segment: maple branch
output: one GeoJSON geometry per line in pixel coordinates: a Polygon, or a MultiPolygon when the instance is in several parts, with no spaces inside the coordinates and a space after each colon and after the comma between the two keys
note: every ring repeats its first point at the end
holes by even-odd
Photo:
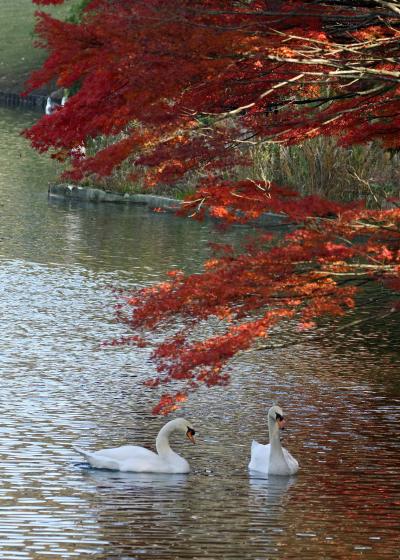
{"type": "Polygon", "coordinates": [[[397,310],[392,308],[387,312],[379,315],[375,315],[360,319],[355,320],[342,326],[335,329],[335,332],[340,332],[349,328],[351,328],[355,326],[369,321],[374,320],[374,321],[383,319],[393,314],[397,310]]]}
{"type": "MultiPolygon", "coordinates": [[[[400,3],[396,0],[283,0],[276,3],[218,0],[181,2],[174,0],[97,0],[88,4],[81,23],[60,22],[43,12],[36,29],[50,56],[31,81],[31,88],[55,81],[62,87],[80,86],[63,109],[38,121],[26,134],[39,151],[56,150],[56,157],[67,157],[73,147],[92,138],[106,137],[107,147],[78,161],[72,160],[67,180],[80,181],[85,175],[102,181],[122,165],[146,186],[173,186],[189,177],[194,192],[182,206],[181,213],[200,219],[208,215],[221,225],[250,224],[269,211],[284,217],[291,230],[281,232],[282,224],[258,230],[253,239],[239,248],[226,247],[205,263],[203,272],[193,275],[172,271],[169,280],[129,294],[126,312],[117,316],[129,328],[158,332],[153,354],[162,382],[185,383],[188,391],[202,384],[209,386],[228,382],[223,367],[236,355],[267,335],[278,321],[292,321],[306,328],[323,316],[341,316],[356,305],[366,305],[355,298],[358,291],[373,281],[400,293],[400,209],[369,209],[361,202],[351,205],[315,196],[302,197],[295,190],[258,177],[252,166],[250,146],[265,144],[301,145],[305,140],[323,135],[337,138],[344,147],[377,141],[391,151],[400,149],[400,49],[400,3]],[[206,327],[193,334],[194,326],[206,327]]],[[[380,199],[356,170],[350,170],[357,181],[379,206],[380,199]]],[[[162,411],[173,410],[175,400],[171,396],[162,405],[162,411]]]]}

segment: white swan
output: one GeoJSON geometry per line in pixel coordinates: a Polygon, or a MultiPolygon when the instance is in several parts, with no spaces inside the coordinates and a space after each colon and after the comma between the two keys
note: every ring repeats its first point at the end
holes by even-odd
{"type": "Polygon", "coordinates": [[[259,472],[270,475],[276,475],[289,476],[298,472],[299,465],[296,459],[284,448],[281,445],[279,434],[280,429],[283,429],[285,422],[282,410],[279,406],[274,405],[268,410],[269,444],[263,445],[253,440],[251,448],[251,459],[248,466],[249,470],[259,472]]]}
{"type": "Polygon", "coordinates": [[[176,431],[184,433],[191,442],[196,443],[194,438],[195,432],[191,423],[182,418],[178,418],[170,421],[161,429],[156,439],[156,445],[157,453],[143,447],[131,445],[127,445],[115,448],[104,449],[94,452],[88,452],[79,448],[75,448],[76,451],[85,457],[92,467],[103,469],[110,469],[125,472],[179,473],[188,473],[190,469],[189,463],[182,457],[173,451],[169,444],[169,436],[176,431]]]}

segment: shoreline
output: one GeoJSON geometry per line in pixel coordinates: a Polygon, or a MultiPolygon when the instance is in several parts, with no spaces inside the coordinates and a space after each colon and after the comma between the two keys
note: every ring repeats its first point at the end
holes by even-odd
{"type": "MultiPolygon", "coordinates": [[[[61,184],[50,184],[48,188],[48,197],[60,199],[94,203],[119,204],[129,204],[146,206],[151,211],[156,211],[174,213],[182,207],[183,201],[176,199],[163,196],[147,194],[127,194],[117,193],[100,189],[80,186],[72,184],[63,183],[61,184]]],[[[257,219],[248,223],[255,226],[270,227],[289,227],[285,223],[285,216],[272,213],[265,213],[257,219]]]]}
{"type": "Polygon", "coordinates": [[[72,184],[50,184],[48,190],[48,196],[52,198],[57,198],[67,200],[75,200],[84,202],[99,203],[128,204],[143,205],[147,206],[151,211],[159,208],[165,211],[175,212],[180,209],[182,205],[182,201],[164,196],[140,194],[126,194],[103,190],[98,188],[84,187],[72,184]]]}

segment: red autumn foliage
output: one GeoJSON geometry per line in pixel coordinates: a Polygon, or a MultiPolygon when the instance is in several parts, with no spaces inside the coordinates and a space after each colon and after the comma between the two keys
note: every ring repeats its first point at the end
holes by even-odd
{"type": "Polygon", "coordinates": [[[187,398],[186,394],[182,392],[178,392],[173,395],[166,394],[162,395],[159,402],[153,410],[154,415],[155,414],[167,415],[170,413],[178,409],[180,405],[177,403],[186,402],[187,398]]]}
{"type": "MultiPolygon", "coordinates": [[[[227,366],[231,358],[265,336],[278,321],[295,321],[301,329],[312,328],[321,315],[341,315],[354,306],[356,291],[371,282],[379,282],[396,292],[400,292],[400,208],[395,199],[387,210],[368,210],[362,202],[346,205],[316,197],[302,197],[284,186],[257,181],[236,180],[237,167],[249,164],[249,148],[266,140],[294,145],[316,135],[333,135],[344,146],[378,139],[387,149],[400,149],[400,6],[398,1],[340,0],[249,0],[241,3],[234,0],[91,0],[85,9],[80,24],[61,22],[39,12],[37,28],[40,44],[50,52],[42,69],[32,74],[29,90],[55,79],[59,87],[80,86],[62,110],[42,119],[25,134],[39,151],[52,150],[54,157],[63,158],[88,138],[111,135],[116,141],[93,156],[74,160],[70,177],[77,180],[88,174],[105,176],[123,162],[131,161],[133,177],[144,173],[146,184],[172,183],[198,171],[201,178],[194,195],[187,200],[182,213],[200,219],[209,214],[224,223],[247,223],[270,211],[283,216],[293,225],[289,233],[276,239],[263,232],[239,251],[227,245],[215,246],[215,256],[206,263],[202,274],[190,275],[175,271],[165,283],[140,290],[127,297],[128,310],[118,309],[119,318],[135,329],[179,329],[153,350],[160,377],[149,382],[152,386],[174,381],[184,390],[174,395],[165,395],[155,411],[164,413],[173,410],[191,388],[227,383],[227,366]],[[210,322],[219,318],[217,329],[210,333],[210,322]]],[[[35,0],[36,4],[60,4],[62,0],[35,0]]]]}

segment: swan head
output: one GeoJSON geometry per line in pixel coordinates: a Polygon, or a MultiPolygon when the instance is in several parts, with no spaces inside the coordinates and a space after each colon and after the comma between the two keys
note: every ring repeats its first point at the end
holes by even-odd
{"type": "Polygon", "coordinates": [[[174,427],[176,431],[183,432],[190,441],[194,444],[196,443],[194,435],[195,437],[196,432],[193,427],[192,423],[183,418],[177,418],[179,419],[172,420],[171,423],[174,424],[174,427]]]}
{"type": "Polygon", "coordinates": [[[276,423],[279,428],[279,429],[283,429],[286,423],[281,407],[277,405],[273,405],[269,410],[268,413],[268,417],[275,423],[276,423]]]}

